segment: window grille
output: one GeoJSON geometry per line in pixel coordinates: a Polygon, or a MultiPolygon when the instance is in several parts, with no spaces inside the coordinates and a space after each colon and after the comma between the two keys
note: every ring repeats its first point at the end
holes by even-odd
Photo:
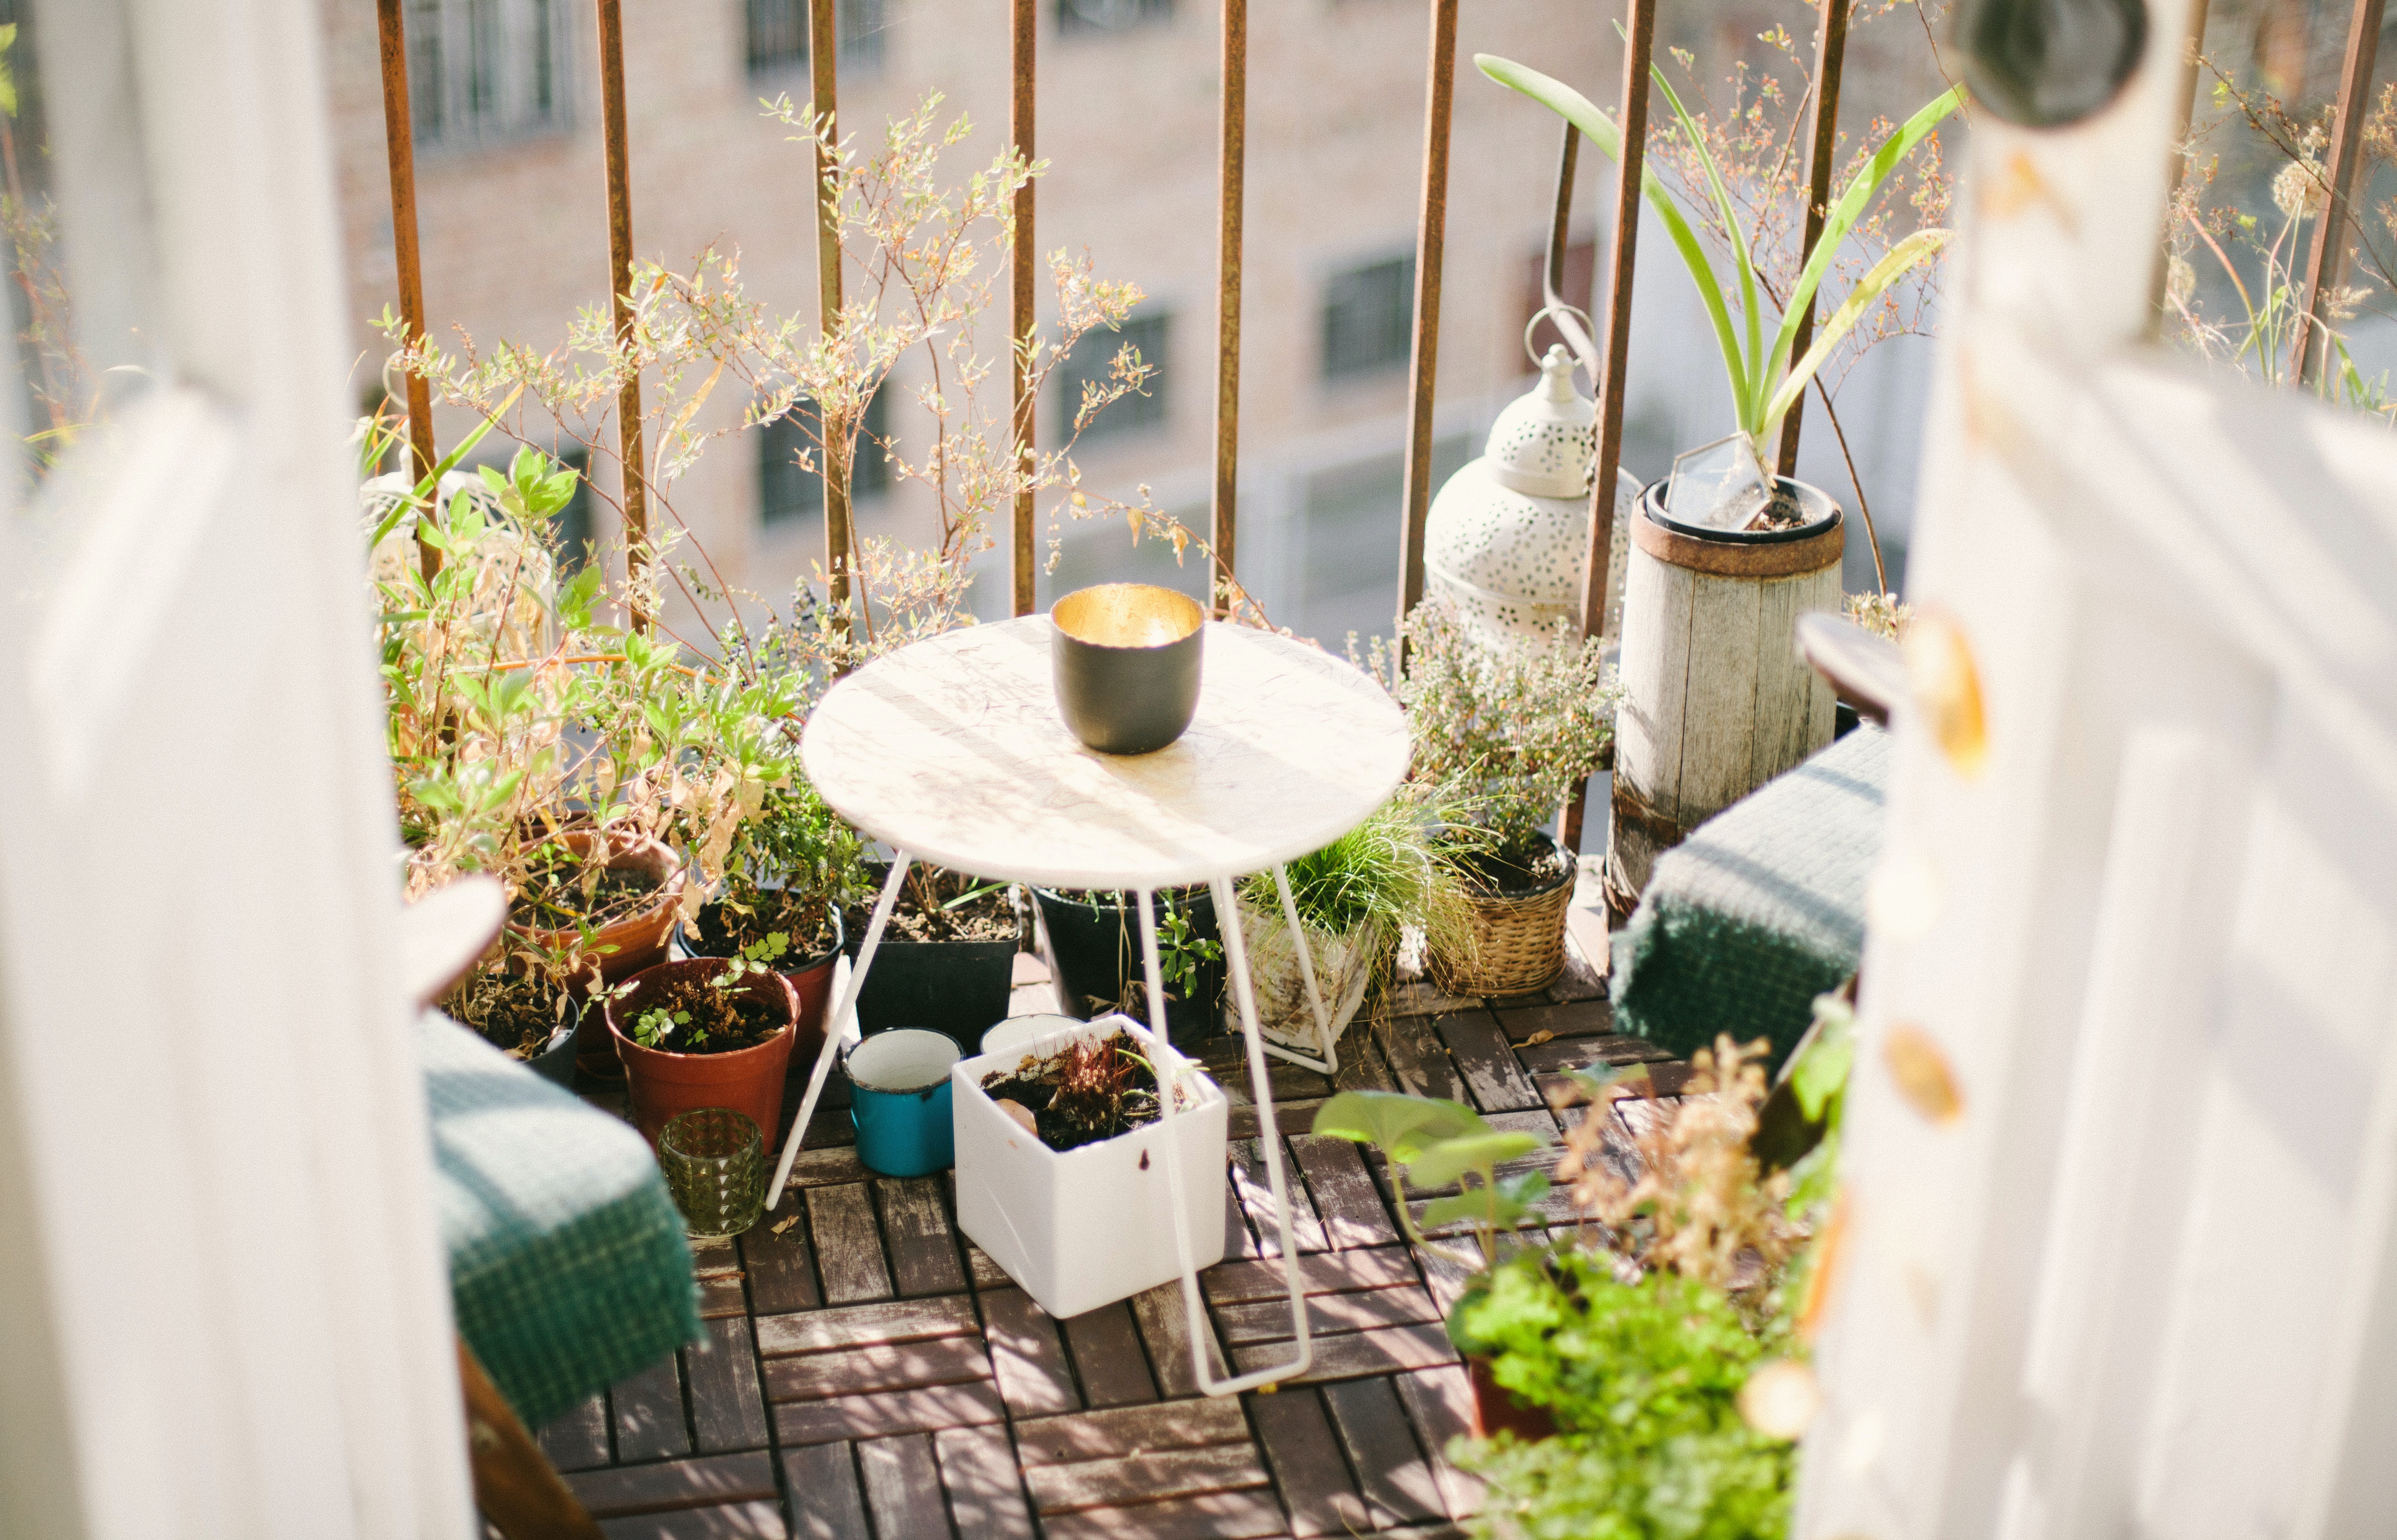
{"type": "MultiPolygon", "coordinates": [[[[806,69],[810,56],[810,24],[808,0],[746,0],[746,63],[752,76],[774,75],[806,69]]],[[[885,0],[839,0],[837,21],[840,65],[846,70],[878,66],[883,60],[888,23],[885,0]]]]}
{"type": "Polygon", "coordinates": [[[1109,382],[1115,358],[1127,343],[1153,371],[1141,393],[1127,394],[1106,407],[1081,430],[1084,442],[1164,424],[1168,419],[1167,382],[1170,314],[1140,315],[1125,322],[1118,333],[1096,329],[1085,335],[1066,360],[1055,366],[1045,388],[1054,401],[1054,443],[1063,444],[1074,435],[1074,418],[1079,409],[1084,382],[1109,382]]]}
{"type": "Polygon", "coordinates": [[[428,149],[471,149],[569,127],[571,7],[565,0],[409,0],[407,16],[412,126],[416,142],[428,149]]]}
{"type": "Polygon", "coordinates": [[[1406,366],[1410,357],[1415,264],[1412,254],[1369,263],[1334,275],[1327,285],[1322,313],[1322,375],[1328,381],[1352,379],[1406,366]]]}
{"type": "Polygon", "coordinates": [[[1056,21],[1061,33],[1119,33],[1156,23],[1171,21],[1173,13],[1172,0],[1056,0],[1056,21]]]}

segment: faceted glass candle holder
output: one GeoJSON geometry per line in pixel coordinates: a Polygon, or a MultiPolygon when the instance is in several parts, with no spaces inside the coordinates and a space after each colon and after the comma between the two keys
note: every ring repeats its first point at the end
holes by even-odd
{"type": "Polygon", "coordinates": [[[1745,435],[1734,435],[1679,456],[1674,462],[1666,497],[1666,510],[1676,523],[1711,530],[1734,531],[1744,529],[1771,499],[1772,484],[1745,435]]]}
{"type": "Polygon", "coordinates": [[[757,1123],[743,1113],[723,1107],[687,1111],[670,1119],[659,1132],[658,1154],[670,1193],[693,1239],[713,1239],[741,1234],[756,1225],[762,1214],[767,1174],[761,1134],[757,1123]]]}

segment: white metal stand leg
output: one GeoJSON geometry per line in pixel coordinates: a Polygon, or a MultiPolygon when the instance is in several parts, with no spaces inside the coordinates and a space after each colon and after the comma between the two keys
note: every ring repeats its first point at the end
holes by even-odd
{"type": "MultiPolygon", "coordinates": [[[[1296,1346],[1295,1359],[1225,1380],[1216,1380],[1205,1346],[1212,1337],[1199,1288],[1185,1200],[1185,1179],[1171,1132],[1162,1140],[1185,1314],[1189,1324],[1195,1378],[1203,1394],[1219,1397],[1303,1375],[1312,1363],[1311,1337],[1270,1085],[1230,878],[1217,877],[1211,884],[1218,914],[1233,916],[1233,923],[1222,928],[1229,973],[1241,1017],[1270,1189],[1274,1199],[1296,1346]]],[[[1169,1125],[1174,1114],[1174,1090],[1185,1063],[1169,1042],[1152,893],[1143,890],[1138,895],[1146,982],[1159,1055],[1172,1066],[1160,1074],[1160,1120],[1169,1125]]]]}
{"type": "Polygon", "coordinates": [[[869,926],[837,1007],[825,1016],[822,1045],[799,1112],[783,1146],[766,1203],[769,1210],[777,1207],[838,1050],[841,1025],[854,1008],[864,982],[871,967],[912,860],[907,851],[895,850],[888,877],[872,914],[869,926]]]}
{"type": "MultiPolygon", "coordinates": [[[[1270,1041],[1262,1044],[1265,1052],[1329,1077],[1338,1073],[1336,1042],[1329,1013],[1321,997],[1304,925],[1300,920],[1287,877],[1286,866],[1278,864],[1274,869],[1276,884],[1304,984],[1318,1028],[1317,1045],[1320,1056],[1312,1058],[1270,1041]]],[[[1233,928],[1239,928],[1238,913],[1233,916],[1233,928]]]]}

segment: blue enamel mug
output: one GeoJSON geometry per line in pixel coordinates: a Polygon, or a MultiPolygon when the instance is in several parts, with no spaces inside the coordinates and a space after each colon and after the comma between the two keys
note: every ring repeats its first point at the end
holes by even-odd
{"type": "Polygon", "coordinates": [[[963,1056],[961,1048],[945,1034],[915,1028],[894,1028],[872,1035],[844,1050],[840,1063],[850,1086],[851,1117],[858,1135],[857,1155],[865,1168],[886,1176],[915,1177],[944,1170],[955,1163],[950,1067],[963,1056]]]}

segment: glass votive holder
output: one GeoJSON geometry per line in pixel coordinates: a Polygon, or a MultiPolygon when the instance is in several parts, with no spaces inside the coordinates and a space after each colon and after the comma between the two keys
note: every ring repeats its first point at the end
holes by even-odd
{"type": "Polygon", "coordinates": [[[681,1113],[665,1123],[659,1135],[658,1155],[670,1193],[691,1238],[713,1239],[741,1234],[756,1225],[762,1214],[767,1175],[761,1134],[757,1123],[743,1112],[725,1108],[703,1108],[681,1113]]]}

